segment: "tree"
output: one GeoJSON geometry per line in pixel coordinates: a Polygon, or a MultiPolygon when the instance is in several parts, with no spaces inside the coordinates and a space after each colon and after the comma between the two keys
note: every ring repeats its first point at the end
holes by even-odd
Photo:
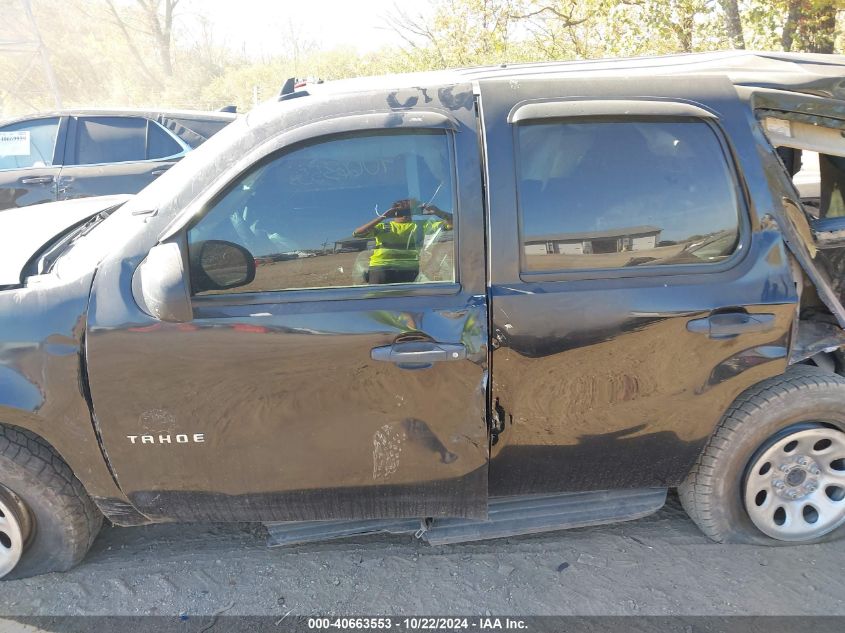
{"type": "Polygon", "coordinates": [[[784,51],[798,51],[818,53],[833,53],[836,36],[837,12],[843,8],[842,0],[786,0],[778,3],[784,15],[781,43],[784,51]]]}
{"type": "Polygon", "coordinates": [[[738,4],[738,0],[719,0],[721,6],[725,14],[725,25],[731,47],[737,49],[745,49],[745,43],[741,18],[738,4]]]}
{"type": "Polygon", "coordinates": [[[433,0],[433,16],[413,15],[397,9],[386,17],[387,25],[403,37],[408,44],[404,51],[407,57],[421,61],[427,68],[441,68],[495,63],[509,60],[509,41],[518,5],[517,0],[433,0]]]}
{"type": "Polygon", "coordinates": [[[173,70],[171,54],[171,48],[173,33],[173,27],[174,11],[180,0],[137,0],[139,4],[154,40],[157,54],[164,74],[169,77],[173,75],[173,70]]]}
{"type": "Polygon", "coordinates": [[[152,82],[157,83],[157,79],[149,69],[144,58],[140,53],[132,37],[128,31],[127,27],[114,5],[113,0],[106,0],[107,7],[116,24],[122,33],[136,63],[137,63],[139,68],[152,82]]]}

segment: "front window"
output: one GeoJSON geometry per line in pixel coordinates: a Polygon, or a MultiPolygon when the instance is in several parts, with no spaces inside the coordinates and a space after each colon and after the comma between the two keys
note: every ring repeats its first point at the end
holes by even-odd
{"type": "Polygon", "coordinates": [[[391,284],[454,281],[454,232],[452,168],[450,138],[446,132],[419,131],[344,136],[290,150],[258,166],[243,175],[189,232],[189,249],[193,258],[207,241],[228,241],[248,250],[256,264],[255,278],[247,285],[229,290],[215,290],[196,261],[191,260],[193,293],[249,292],[391,284]]]}
{"type": "Polygon", "coordinates": [[[59,118],[55,117],[11,124],[0,129],[0,170],[52,166],[59,124],[59,118]]]}

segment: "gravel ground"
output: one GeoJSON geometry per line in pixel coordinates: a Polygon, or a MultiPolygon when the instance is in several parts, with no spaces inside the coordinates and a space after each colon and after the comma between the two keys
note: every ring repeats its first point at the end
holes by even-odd
{"type": "Polygon", "coordinates": [[[227,615],[428,614],[605,615],[845,615],[845,593],[842,582],[845,552],[840,543],[791,547],[726,546],[710,543],[684,515],[675,497],[656,515],[634,522],[555,533],[436,548],[399,536],[366,536],[306,546],[266,549],[263,526],[254,524],[161,525],[136,528],[104,528],[85,562],[70,572],[1,583],[0,614],[13,616],[118,615],[207,615],[223,612],[227,615]]]}

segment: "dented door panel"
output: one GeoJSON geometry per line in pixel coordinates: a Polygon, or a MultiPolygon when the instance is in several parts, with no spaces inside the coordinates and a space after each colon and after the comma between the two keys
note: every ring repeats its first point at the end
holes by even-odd
{"type": "Polygon", "coordinates": [[[637,82],[618,78],[613,80],[540,82],[522,81],[481,83],[481,98],[484,132],[488,145],[498,147],[488,164],[490,219],[491,276],[492,396],[493,409],[490,496],[528,493],[674,486],[681,482],[731,402],[746,388],[786,369],[791,327],[798,299],[780,228],[770,219],[774,202],[762,176],[753,130],[755,122],[727,80],[653,80],[645,96],[637,82]],[[644,116],[651,108],[665,118],[673,113],[662,102],[677,100],[679,112],[690,104],[711,114],[727,142],[726,160],[735,168],[744,224],[739,251],[729,261],[692,270],[657,268],[526,274],[521,261],[517,203],[514,131],[507,118],[522,103],[574,96],[583,99],[604,100],[601,107],[618,121],[630,98],[635,116],[644,116]],[[769,323],[729,336],[712,335],[701,322],[722,314],[769,323]]]}
{"type": "Polygon", "coordinates": [[[726,409],[744,389],[784,370],[796,300],[779,232],[771,231],[757,234],[745,267],[718,283],[693,278],[652,280],[648,283],[608,284],[601,289],[580,283],[522,283],[497,285],[493,297],[493,395],[504,417],[491,456],[490,494],[494,496],[541,491],[547,492],[676,486],[685,476],[726,409]],[[688,322],[708,317],[713,311],[743,304],[751,314],[775,315],[771,330],[718,340],[690,330],[688,322]]]}
{"type": "MultiPolygon", "coordinates": [[[[103,446],[131,502],[154,520],[290,520],[444,516],[484,517],[487,509],[487,323],[480,157],[470,85],[329,98],[289,104],[294,113],[286,121],[264,121],[256,113],[241,152],[227,150],[214,170],[204,170],[185,192],[148,219],[148,231],[103,263],[93,288],[89,326],[89,367],[95,412],[101,424],[103,446]],[[185,229],[175,218],[191,205],[192,196],[202,195],[289,142],[308,142],[308,129],[299,126],[305,111],[324,135],[334,116],[371,111],[375,116],[353,115],[355,130],[369,121],[380,130],[391,108],[405,108],[386,121],[390,127],[427,119],[413,116],[415,104],[426,111],[447,112],[454,122],[456,209],[455,252],[459,282],[397,287],[351,287],[195,297],[192,322],[166,325],[146,315],[133,303],[131,273],[161,235],[185,229]],[[417,368],[373,358],[373,349],[420,340],[465,348],[466,356],[417,368]]],[[[341,122],[331,132],[346,131],[341,122]]]]}
{"type": "Polygon", "coordinates": [[[152,368],[142,384],[130,382],[97,397],[96,408],[111,420],[103,428],[103,439],[134,505],[150,516],[186,519],[235,517],[278,520],[436,516],[478,516],[485,512],[487,451],[483,381],[486,366],[485,299],[458,294],[449,297],[417,297],[252,306],[201,306],[190,324],[135,325],[109,334],[107,343],[118,353],[101,352],[98,362],[119,375],[141,367],[152,368]],[[411,370],[370,359],[372,348],[391,344],[407,333],[466,346],[467,360],[438,363],[427,369],[411,370]]]}

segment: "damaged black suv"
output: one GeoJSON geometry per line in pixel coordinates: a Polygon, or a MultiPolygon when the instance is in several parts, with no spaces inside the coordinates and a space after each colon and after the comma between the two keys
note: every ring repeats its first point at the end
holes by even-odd
{"type": "Polygon", "coordinates": [[[749,543],[816,542],[841,536],[845,527],[845,309],[845,198],[845,57],[734,52],[661,58],[513,66],[295,86],[234,122],[136,196],[41,205],[46,219],[72,204],[73,226],[39,221],[16,235],[0,269],[0,576],[15,577],[69,568],[83,558],[105,517],[117,525],[196,520],[266,522],[277,545],[375,530],[411,532],[435,545],[640,518],[660,508],[672,487],[695,522],[715,541],[749,543]]]}

